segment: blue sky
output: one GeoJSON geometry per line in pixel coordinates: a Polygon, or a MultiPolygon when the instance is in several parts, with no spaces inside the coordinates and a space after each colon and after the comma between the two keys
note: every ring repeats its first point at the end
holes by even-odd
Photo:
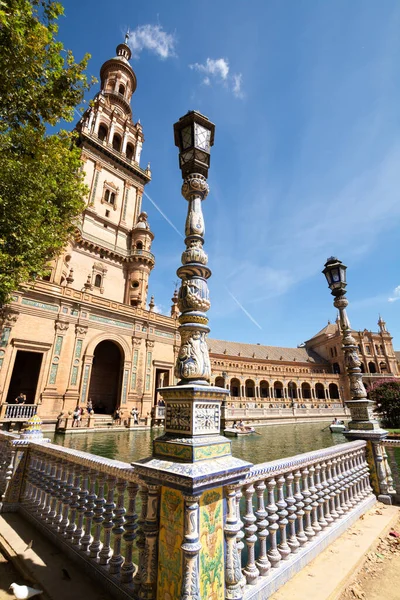
{"type": "MultiPolygon", "coordinates": [[[[211,337],[291,347],[309,338],[335,317],[332,299],[321,271],[328,256],[337,255],[348,267],[349,317],[354,329],[376,329],[379,312],[385,318],[396,348],[400,348],[400,274],[399,270],[400,222],[400,5],[397,0],[327,0],[258,0],[146,2],[91,0],[67,0],[58,36],[79,60],[86,51],[92,55],[88,72],[97,77],[102,63],[115,54],[115,48],[129,27],[134,57],[131,62],[139,83],[132,101],[134,120],[140,118],[146,139],[140,164],[143,168],[150,160],[153,178],[145,190],[168,218],[183,233],[187,202],[180,196],[181,178],[171,125],[190,109],[200,110],[217,125],[209,175],[210,193],[203,206],[206,223],[206,249],[213,275],[209,283],[212,305],[210,312],[211,337]]],[[[153,248],[157,263],[150,280],[150,290],[162,311],[168,313],[184,241],[145,197],[144,203],[155,238],[153,248]]]]}

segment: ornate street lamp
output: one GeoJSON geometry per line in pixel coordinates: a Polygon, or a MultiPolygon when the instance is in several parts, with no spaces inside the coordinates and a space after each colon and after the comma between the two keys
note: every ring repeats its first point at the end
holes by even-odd
{"type": "Polygon", "coordinates": [[[322,271],[325,276],[332,294],[335,298],[334,305],[339,310],[340,325],[342,333],[342,339],[345,364],[349,378],[351,398],[347,403],[349,407],[351,415],[351,420],[349,423],[349,432],[350,434],[362,431],[366,431],[386,433],[381,430],[378,421],[374,418],[372,408],[373,402],[367,399],[367,394],[362,380],[361,361],[358,355],[357,344],[352,334],[349,320],[347,315],[346,308],[348,305],[348,301],[345,297],[347,284],[346,279],[346,267],[341,261],[334,257],[330,257],[325,264],[324,270],[322,271]]]}

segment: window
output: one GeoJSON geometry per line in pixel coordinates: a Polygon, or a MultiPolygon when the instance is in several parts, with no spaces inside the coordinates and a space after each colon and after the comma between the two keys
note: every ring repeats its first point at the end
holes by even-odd
{"type": "Polygon", "coordinates": [[[139,282],[137,281],[133,281],[131,285],[133,289],[137,289],[139,286],[139,282]]]}
{"type": "Polygon", "coordinates": [[[102,141],[106,140],[107,138],[108,132],[108,128],[103,124],[101,124],[98,131],[98,138],[102,141]]]}
{"type": "Polygon", "coordinates": [[[117,151],[120,151],[121,145],[121,136],[118,134],[114,134],[112,145],[113,149],[117,151]]]}
{"type": "Polygon", "coordinates": [[[369,345],[366,345],[366,352],[367,354],[371,354],[371,349],[369,345]]]}
{"type": "Polygon", "coordinates": [[[143,249],[143,243],[140,241],[139,240],[136,244],[136,249],[141,250],[143,249]]]}
{"type": "Polygon", "coordinates": [[[115,200],[116,194],[110,190],[106,188],[104,196],[104,201],[112,205],[113,207],[115,204],[115,200]]]}
{"type": "Polygon", "coordinates": [[[125,86],[122,84],[120,84],[119,87],[119,94],[124,95],[125,93],[125,86]]]}
{"type": "Polygon", "coordinates": [[[100,288],[102,283],[101,275],[99,274],[97,274],[95,278],[94,286],[100,288]]]}
{"type": "Polygon", "coordinates": [[[126,155],[127,159],[132,160],[134,155],[134,148],[132,144],[128,143],[126,149],[126,155]]]}
{"type": "Polygon", "coordinates": [[[110,213],[110,211],[108,210],[105,211],[105,216],[108,217],[109,217],[110,213]]]}

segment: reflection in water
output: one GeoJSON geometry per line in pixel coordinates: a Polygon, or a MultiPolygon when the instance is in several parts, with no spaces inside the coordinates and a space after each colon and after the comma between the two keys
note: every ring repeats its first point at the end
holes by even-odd
{"type": "MultiPolygon", "coordinates": [[[[256,464],[319,449],[346,442],[346,438],[341,434],[331,434],[325,423],[305,423],[303,424],[296,424],[264,426],[257,429],[258,434],[254,434],[237,438],[229,438],[232,442],[232,452],[234,456],[244,459],[256,464]]],[[[52,441],[60,445],[94,454],[127,462],[131,462],[151,455],[152,447],[152,440],[162,434],[162,429],[157,430],[116,432],[109,431],[102,433],[90,433],[71,435],[54,434],[52,441]]]]}

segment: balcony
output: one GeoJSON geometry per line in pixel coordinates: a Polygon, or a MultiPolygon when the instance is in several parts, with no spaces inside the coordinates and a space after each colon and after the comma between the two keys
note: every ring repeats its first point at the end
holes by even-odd
{"type": "Polygon", "coordinates": [[[1,406],[0,419],[2,422],[7,421],[25,421],[37,414],[37,405],[21,404],[4,404],[1,406]]]}

